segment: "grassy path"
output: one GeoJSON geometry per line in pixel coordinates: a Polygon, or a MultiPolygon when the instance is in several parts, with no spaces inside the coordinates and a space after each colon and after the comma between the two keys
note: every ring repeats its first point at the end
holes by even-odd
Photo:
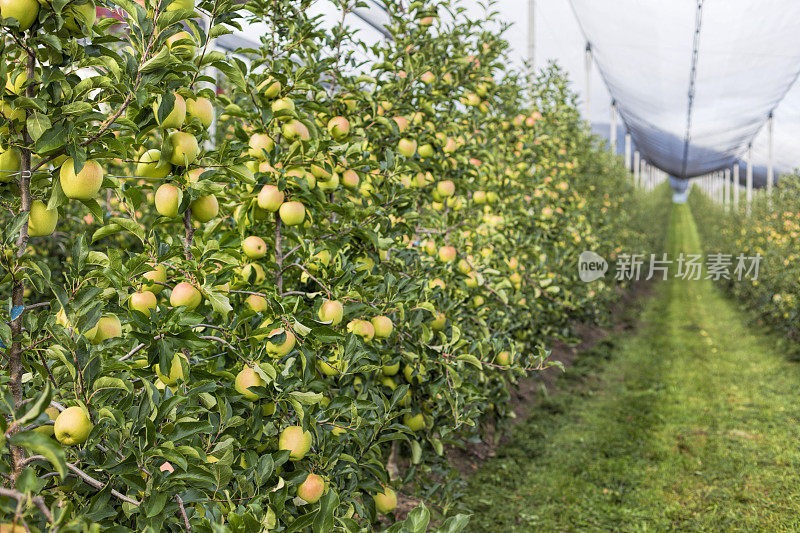
{"type": "MultiPolygon", "coordinates": [[[[646,302],[639,331],[610,339],[585,355],[561,380],[569,392],[552,396],[514,431],[514,440],[470,480],[468,503],[475,512],[470,531],[800,531],[800,365],[788,361],[774,335],[747,327],[745,316],[707,281],[672,280],[658,284],[655,297],[646,302]]],[[[699,239],[688,206],[677,206],[673,212],[670,230],[671,258],[681,251],[699,252],[699,239]]]]}

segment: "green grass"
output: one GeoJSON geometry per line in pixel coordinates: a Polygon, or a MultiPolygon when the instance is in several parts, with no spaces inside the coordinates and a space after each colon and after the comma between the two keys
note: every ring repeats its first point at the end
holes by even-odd
{"type": "MultiPolygon", "coordinates": [[[[469,531],[794,531],[800,529],[800,397],[800,367],[787,359],[774,333],[749,327],[747,316],[706,281],[672,280],[657,284],[655,295],[640,308],[642,324],[638,330],[613,337],[581,356],[559,381],[566,392],[549,396],[514,432],[512,440],[470,480],[467,503],[474,512],[469,531]]],[[[670,254],[701,251],[697,231],[687,206],[675,206],[670,227],[670,254]]]]}

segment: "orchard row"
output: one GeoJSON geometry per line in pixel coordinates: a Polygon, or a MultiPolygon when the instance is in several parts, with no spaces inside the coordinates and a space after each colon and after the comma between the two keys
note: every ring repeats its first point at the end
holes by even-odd
{"type": "MultiPolygon", "coordinates": [[[[453,17],[456,1],[389,3],[392,38],[368,48],[344,22],[355,2],[340,1],[342,23],[328,29],[308,14],[309,1],[260,0],[234,5],[230,0],[77,3],[1,0],[0,78],[7,80],[0,105],[0,203],[3,207],[2,288],[8,296],[0,335],[3,345],[2,512],[19,530],[218,531],[367,531],[393,520],[399,493],[426,498],[445,516],[440,530],[459,531],[467,525],[457,497],[461,481],[447,463],[446,449],[482,436],[486,424],[503,424],[514,384],[550,365],[547,342],[570,336],[573,321],[600,318],[619,293],[616,285],[579,281],[576,258],[586,249],[608,257],[647,244],[639,231],[654,215],[619,163],[583,128],[563,74],[554,66],[536,76],[521,76],[507,68],[507,43],[477,22],[453,17]],[[225,54],[215,45],[223,35],[255,23],[267,27],[256,46],[225,54]]],[[[406,524],[424,522],[428,511],[421,506],[406,524]]]]}

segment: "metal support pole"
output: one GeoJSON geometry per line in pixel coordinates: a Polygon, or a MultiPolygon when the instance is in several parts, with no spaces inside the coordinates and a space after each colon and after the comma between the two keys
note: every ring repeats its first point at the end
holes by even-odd
{"type": "Polygon", "coordinates": [[[753,175],[752,152],[752,145],[749,145],[747,150],[746,171],[746,195],[747,211],[749,215],[751,207],[753,197],[753,175]]]}
{"type": "Polygon", "coordinates": [[[740,192],[740,165],[737,161],[733,168],[733,204],[734,208],[739,206],[740,192]]]}
{"type": "Polygon", "coordinates": [[[631,136],[629,133],[626,133],[625,138],[625,165],[627,170],[631,171],[631,151],[632,147],[631,136]]]}
{"type": "Polygon", "coordinates": [[[633,162],[634,184],[638,186],[639,185],[640,171],[640,154],[638,150],[634,152],[633,162]]]}
{"type": "Polygon", "coordinates": [[[592,57],[591,44],[587,42],[585,50],[585,74],[586,78],[585,82],[586,84],[585,101],[586,103],[585,108],[586,120],[591,123],[591,79],[592,57]]]}
{"type": "Polygon", "coordinates": [[[610,141],[610,146],[612,154],[617,155],[617,111],[616,102],[612,101],[611,108],[611,112],[610,135],[609,137],[610,141]]]}
{"type": "Polygon", "coordinates": [[[535,70],[535,46],[536,42],[535,37],[535,0],[529,0],[528,15],[528,61],[532,70],[535,70]]]}
{"type": "Polygon", "coordinates": [[[767,177],[767,183],[766,192],[769,199],[772,194],[773,183],[774,179],[774,118],[772,113],[770,113],[767,126],[768,126],[768,154],[767,177]]]}

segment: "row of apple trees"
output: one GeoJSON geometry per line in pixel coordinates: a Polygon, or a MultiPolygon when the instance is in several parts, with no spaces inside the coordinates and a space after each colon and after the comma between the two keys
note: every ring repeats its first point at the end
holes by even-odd
{"type": "MultiPolygon", "coordinates": [[[[509,391],[516,381],[549,365],[545,341],[569,335],[572,321],[598,317],[619,292],[614,282],[584,284],[578,280],[577,256],[587,248],[612,258],[627,247],[649,245],[622,226],[648,214],[624,170],[583,128],[562,74],[554,67],[530,79],[507,70],[506,43],[481,23],[461,20],[455,1],[389,3],[392,39],[367,47],[345,23],[355,1],[338,0],[341,23],[312,17],[309,0],[216,0],[1,1],[0,79],[6,80],[0,104],[0,198],[2,209],[2,371],[0,505],[7,531],[361,531],[392,522],[399,492],[423,497],[451,517],[438,523],[442,532],[463,530],[468,516],[456,513],[459,478],[446,466],[445,447],[481,437],[483,425],[507,417],[509,391]],[[220,43],[230,32],[253,23],[258,46],[226,53],[220,43]]],[[[430,513],[422,506],[390,528],[424,531],[430,513]]]]}
{"type": "Polygon", "coordinates": [[[732,295],[752,306],[765,321],[786,332],[792,339],[800,337],[800,300],[797,293],[797,284],[800,279],[800,270],[797,265],[800,236],[800,180],[797,175],[782,176],[769,198],[763,193],[757,194],[751,208],[749,217],[743,204],[733,209],[726,209],[697,190],[693,191],[690,200],[707,254],[724,254],[730,257],[730,279],[719,280],[732,295]],[[760,256],[757,274],[751,261],[745,261],[745,276],[740,280],[737,271],[740,253],[746,258],[760,256]]]}

